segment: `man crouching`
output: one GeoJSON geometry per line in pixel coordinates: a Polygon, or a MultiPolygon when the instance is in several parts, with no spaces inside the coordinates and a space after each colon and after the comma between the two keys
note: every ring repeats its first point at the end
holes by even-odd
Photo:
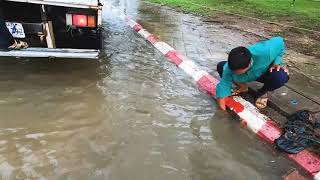
{"type": "Polygon", "coordinates": [[[289,73],[287,68],[282,65],[282,57],[285,53],[285,48],[284,39],[281,37],[274,37],[268,40],[259,42],[248,47],[238,47],[231,50],[228,57],[228,61],[222,61],[217,66],[217,70],[221,78],[221,80],[217,86],[216,93],[218,103],[221,109],[226,110],[225,98],[232,95],[237,95],[248,91],[247,82],[257,81],[264,84],[262,88],[256,93],[256,106],[261,109],[267,107],[268,97],[268,92],[271,92],[283,86],[289,79],[289,73]],[[238,88],[232,91],[232,84],[235,83],[238,88]]]}

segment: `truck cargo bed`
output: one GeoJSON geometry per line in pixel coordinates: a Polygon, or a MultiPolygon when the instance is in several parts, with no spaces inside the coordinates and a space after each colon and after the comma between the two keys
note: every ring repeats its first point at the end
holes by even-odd
{"type": "Polygon", "coordinates": [[[39,4],[49,5],[58,6],[68,7],[79,8],[84,8],[97,9],[102,7],[100,6],[99,5],[99,1],[97,0],[60,0],[7,0],[5,1],[20,2],[28,3],[39,4]]]}
{"type": "Polygon", "coordinates": [[[99,55],[99,50],[79,49],[62,49],[58,48],[54,49],[44,48],[29,48],[27,49],[20,50],[4,51],[0,51],[0,57],[32,57],[53,58],[63,58],[82,59],[98,59],[99,55]]]}

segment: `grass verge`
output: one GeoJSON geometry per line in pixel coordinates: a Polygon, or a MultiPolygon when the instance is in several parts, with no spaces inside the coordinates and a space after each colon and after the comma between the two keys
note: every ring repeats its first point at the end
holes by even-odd
{"type": "Polygon", "coordinates": [[[177,8],[186,12],[193,13],[206,16],[210,15],[218,10],[219,11],[234,13],[247,16],[259,18],[270,21],[274,21],[277,22],[314,30],[320,30],[320,0],[296,0],[293,5],[293,0],[145,0],[151,2],[166,5],[177,8]]]}

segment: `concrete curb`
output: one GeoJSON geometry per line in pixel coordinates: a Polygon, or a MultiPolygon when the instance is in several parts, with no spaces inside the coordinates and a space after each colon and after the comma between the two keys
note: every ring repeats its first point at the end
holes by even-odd
{"type": "MultiPolygon", "coordinates": [[[[144,38],[148,41],[157,49],[172,63],[176,65],[183,70],[195,80],[198,86],[201,90],[205,92],[211,97],[215,98],[216,92],[216,86],[219,81],[208,73],[202,69],[191,60],[187,57],[181,54],[165,42],[159,41],[156,36],[155,36],[150,33],[139,24],[133,20],[128,16],[122,13],[117,9],[111,6],[107,5],[108,11],[115,13],[130,26],[133,30],[144,38]]],[[[237,114],[240,118],[242,123],[261,138],[271,144],[273,144],[275,139],[276,139],[281,135],[281,131],[274,123],[270,118],[265,115],[261,114],[257,108],[249,102],[238,96],[233,97],[228,97],[226,103],[227,107],[237,114]]],[[[294,160],[298,164],[309,174],[316,180],[320,180],[320,157],[313,153],[306,150],[294,155],[288,155],[290,159],[294,160]]]]}

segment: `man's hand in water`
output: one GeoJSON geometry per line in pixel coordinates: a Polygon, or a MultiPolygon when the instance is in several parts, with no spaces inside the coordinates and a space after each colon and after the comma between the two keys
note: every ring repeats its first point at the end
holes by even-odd
{"type": "Polygon", "coordinates": [[[221,109],[225,111],[226,109],[226,107],[225,98],[218,98],[217,101],[220,108],[221,109]]]}
{"type": "Polygon", "coordinates": [[[277,64],[274,64],[269,70],[269,72],[273,72],[273,70],[280,71],[280,69],[283,69],[285,73],[286,72],[289,76],[289,70],[285,65],[284,67],[277,64]]]}

